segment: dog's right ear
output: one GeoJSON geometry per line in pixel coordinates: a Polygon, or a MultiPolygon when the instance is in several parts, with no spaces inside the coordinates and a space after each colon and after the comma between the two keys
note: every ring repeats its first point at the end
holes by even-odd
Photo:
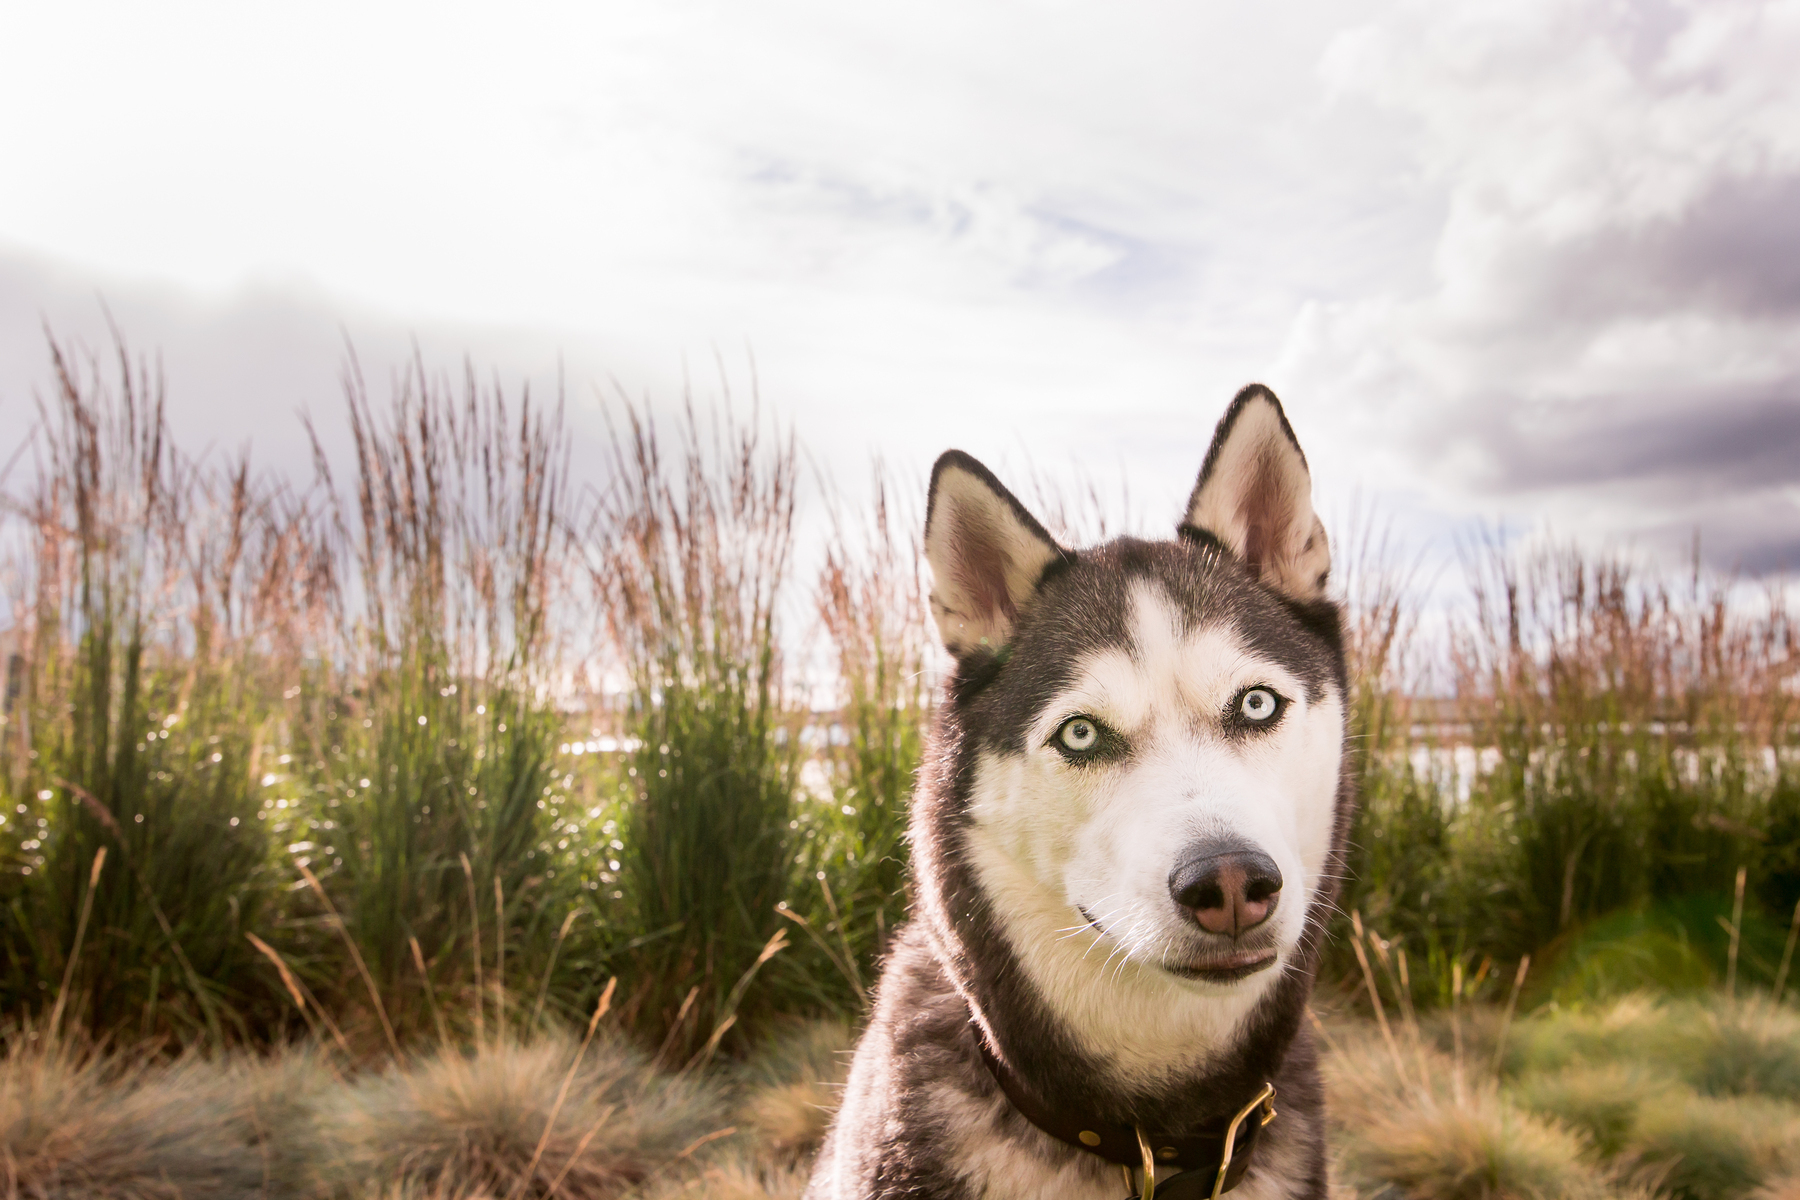
{"type": "Polygon", "coordinates": [[[925,533],[925,552],[934,576],[930,605],[946,649],[959,658],[982,649],[998,654],[1010,641],[1019,614],[1035,592],[1046,567],[1070,557],[982,464],[963,452],[951,450],[940,457],[932,472],[925,533]]]}
{"type": "Polygon", "coordinates": [[[1323,597],[1331,562],[1326,532],[1311,504],[1311,476],[1303,453],[1274,393],[1254,383],[1239,392],[1219,423],[1181,526],[1184,535],[1205,534],[1217,540],[1268,586],[1293,599],[1308,603],[1323,597]]]}

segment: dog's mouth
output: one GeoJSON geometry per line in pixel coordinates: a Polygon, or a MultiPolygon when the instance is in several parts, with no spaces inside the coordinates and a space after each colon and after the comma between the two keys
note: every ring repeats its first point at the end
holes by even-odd
{"type": "Polygon", "coordinates": [[[1215,983],[1229,983],[1238,981],[1275,965],[1279,957],[1273,950],[1228,956],[1221,959],[1185,964],[1164,964],[1164,969],[1182,978],[1215,983]]]}
{"type": "MultiPolygon", "coordinates": [[[[1160,963],[1164,970],[1181,978],[1214,983],[1231,983],[1248,977],[1275,965],[1279,954],[1273,949],[1259,949],[1230,954],[1217,958],[1187,963],[1160,963]]],[[[1083,905],[1076,908],[1091,927],[1103,935],[1108,930],[1083,905]]]]}

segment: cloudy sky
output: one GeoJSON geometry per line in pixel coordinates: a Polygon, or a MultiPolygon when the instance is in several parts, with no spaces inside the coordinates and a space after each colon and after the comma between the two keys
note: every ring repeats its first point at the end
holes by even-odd
{"type": "Polygon", "coordinates": [[[1128,478],[1135,507],[1163,524],[1186,494],[1215,419],[1237,385],[1261,378],[1283,394],[1329,512],[1372,500],[1422,546],[1443,549],[1478,519],[1655,550],[1701,544],[1716,565],[1757,573],[1800,566],[1800,16],[1797,1],[1215,4],[1026,2],[870,4],[640,0],[547,5],[0,3],[0,429],[11,453],[47,377],[42,327],[103,346],[107,308],[135,348],[161,354],[179,434],[193,447],[243,444],[274,471],[307,469],[296,412],[335,413],[346,339],[379,381],[418,344],[429,363],[455,368],[465,355],[510,382],[553,388],[559,371],[585,437],[602,428],[597,385],[668,403],[692,386],[760,396],[836,474],[859,477],[872,450],[911,473],[954,444],[1007,470],[1078,464],[1101,479],[1128,478]]]}

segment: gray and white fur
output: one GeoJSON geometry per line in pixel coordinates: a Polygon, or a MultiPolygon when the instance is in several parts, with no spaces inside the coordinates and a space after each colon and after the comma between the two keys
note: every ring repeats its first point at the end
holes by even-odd
{"type": "Polygon", "coordinates": [[[840,1107],[809,1184],[809,1200],[898,1197],[1118,1200],[1126,1191],[1119,1167],[1049,1137],[1017,1113],[980,1057],[976,1029],[1039,1102],[1118,1123],[1172,1131],[1233,1115],[1266,1080],[1277,1085],[1279,1118],[1263,1131],[1235,1200],[1326,1196],[1324,1116],[1316,1049],[1304,1017],[1354,801],[1345,764],[1346,672],[1338,608],[1324,596],[1330,558],[1305,459],[1274,394],[1255,385],[1241,391],[1221,421],[1174,540],[1122,538],[1079,552],[1060,547],[987,469],[960,451],[944,454],[933,471],[926,537],[935,621],[955,661],[933,729],[910,813],[915,910],[890,951],[840,1107]]]}

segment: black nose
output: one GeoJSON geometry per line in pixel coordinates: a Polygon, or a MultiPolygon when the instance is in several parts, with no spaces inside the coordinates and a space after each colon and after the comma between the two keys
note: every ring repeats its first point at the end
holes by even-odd
{"type": "Polygon", "coordinates": [[[1279,868],[1267,854],[1247,847],[1221,850],[1217,842],[1197,846],[1179,860],[1169,876],[1169,890],[1178,906],[1192,914],[1201,927],[1209,932],[1236,938],[1266,921],[1276,909],[1283,881],[1279,868]]]}

